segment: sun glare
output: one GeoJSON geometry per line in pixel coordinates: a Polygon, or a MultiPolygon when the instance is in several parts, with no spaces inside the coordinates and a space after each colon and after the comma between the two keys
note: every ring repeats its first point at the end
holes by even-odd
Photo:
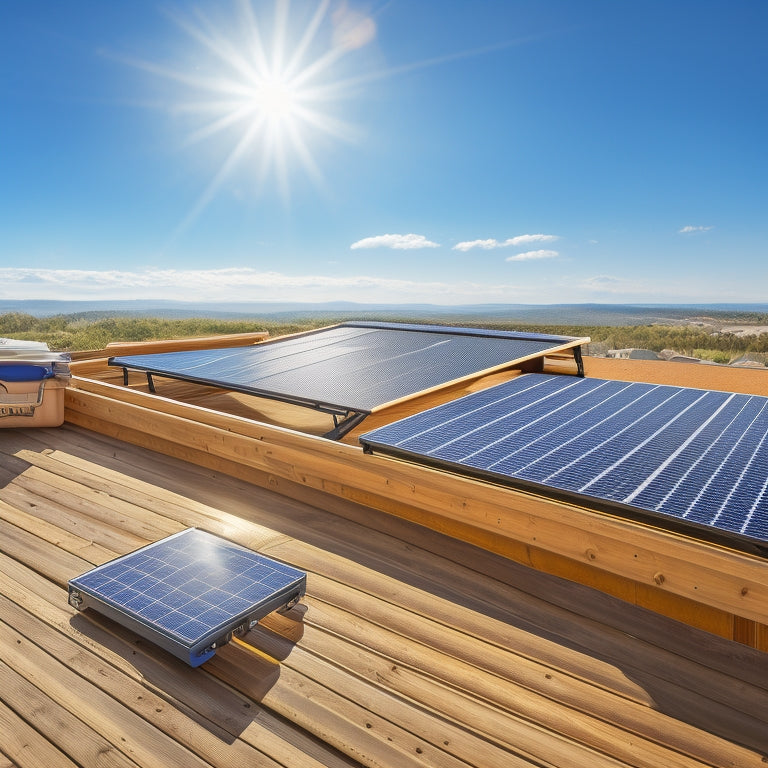
{"type": "Polygon", "coordinates": [[[284,122],[290,121],[294,116],[294,109],[298,99],[299,93],[289,82],[278,79],[267,81],[253,93],[253,106],[257,113],[264,116],[268,121],[279,125],[284,122]]]}
{"type": "Polygon", "coordinates": [[[173,22],[190,37],[197,52],[194,68],[166,68],[142,62],[140,66],[181,86],[176,98],[175,112],[189,118],[193,127],[186,138],[187,144],[212,143],[222,158],[209,183],[179,228],[184,229],[201,213],[235,172],[249,172],[261,191],[277,192],[286,203],[290,196],[289,177],[299,170],[321,188],[324,182],[318,148],[322,135],[337,140],[351,140],[357,135],[352,125],[333,113],[342,99],[350,96],[350,84],[356,81],[340,64],[343,58],[373,42],[376,30],[373,20],[349,9],[345,2],[298,0],[298,13],[292,14],[288,0],[276,0],[273,8],[247,0],[238,0],[234,17],[215,23],[198,11],[194,17],[172,15],[173,22]]]}

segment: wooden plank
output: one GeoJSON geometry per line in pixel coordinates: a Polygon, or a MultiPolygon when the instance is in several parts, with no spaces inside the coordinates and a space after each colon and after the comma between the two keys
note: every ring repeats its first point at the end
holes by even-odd
{"type": "Polygon", "coordinates": [[[120,553],[131,551],[145,544],[146,540],[123,531],[116,526],[95,520],[91,517],[78,511],[69,509],[57,500],[52,500],[36,496],[27,488],[12,484],[0,489],[0,498],[10,506],[30,516],[62,526],[68,531],[107,549],[120,553]]]}
{"type": "Polygon", "coordinates": [[[584,362],[586,375],[594,378],[606,378],[627,381],[634,381],[700,388],[765,396],[768,392],[768,370],[751,369],[675,362],[638,360],[609,359],[589,356],[584,356],[584,362]]]}
{"type": "MultiPolygon", "coordinates": [[[[343,682],[340,672],[329,665],[321,676],[324,682],[320,683],[289,665],[287,657],[281,665],[279,676],[267,691],[264,685],[264,656],[255,652],[241,640],[207,662],[216,674],[240,691],[259,700],[283,716],[302,725],[309,731],[366,766],[396,766],[404,768],[423,768],[430,766],[449,768],[467,764],[452,757],[443,749],[427,741],[420,732],[412,733],[411,728],[420,731],[419,724],[423,719],[415,708],[409,710],[413,720],[402,724],[388,720],[402,712],[395,697],[379,695],[358,680],[353,683],[354,699],[347,698],[335,688],[343,682]]],[[[503,755],[503,762],[493,762],[483,768],[522,768],[533,764],[523,756],[509,752],[503,755]]],[[[299,655],[297,648],[291,652],[299,655]]]]}
{"type": "Polygon", "coordinates": [[[11,761],[10,765],[20,768],[49,768],[54,765],[58,768],[79,768],[76,764],[48,740],[0,700],[0,732],[3,736],[0,745],[0,749],[11,761]]]}
{"type": "MultiPolygon", "coordinates": [[[[121,768],[136,768],[137,764],[128,758],[95,730],[87,726],[64,707],[34,686],[0,660],[0,687],[4,703],[9,706],[49,742],[79,765],[121,768]]],[[[43,750],[39,754],[35,748],[37,759],[43,760],[43,750]]],[[[12,732],[7,728],[3,733],[6,737],[12,732]]],[[[48,764],[57,767],[60,762],[54,761],[48,764]]]]}
{"type": "MultiPolygon", "coordinates": [[[[429,743],[458,759],[479,768],[495,765],[505,766],[520,765],[519,744],[504,744],[505,739],[493,734],[489,739],[476,737],[484,728],[476,729],[466,717],[466,709],[460,707],[458,716],[439,714],[433,708],[427,712],[421,688],[408,696],[403,696],[396,686],[387,685],[386,678],[391,675],[399,676],[400,667],[393,667],[392,659],[379,658],[376,670],[370,672],[364,663],[347,663],[349,657],[357,660],[362,651],[359,640],[337,639],[337,649],[341,652],[331,658],[318,651],[318,644],[310,637],[314,630],[307,623],[301,626],[300,650],[295,648],[295,622],[290,622],[284,617],[273,615],[264,624],[264,628],[257,627],[244,638],[244,642],[254,644],[320,683],[326,685],[332,684],[334,691],[353,701],[364,701],[367,709],[385,716],[390,722],[399,724],[429,743]],[[277,625],[294,624],[285,635],[267,631],[277,625]],[[361,688],[360,679],[367,681],[367,685],[361,688]],[[333,667],[342,667],[341,673],[333,667]]],[[[529,765],[527,758],[522,761],[522,765],[529,765]]],[[[313,602],[309,614],[315,609],[313,602]]]]}
{"type": "Polygon", "coordinates": [[[162,767],[167,765],[202,766],[207,765],[228,766],[241,758],[246,765],[256,759],[265,765],[278,765],[238,740],[230,744],[226,756],[222,756],[221,741],[212,724],[206,724],[171,706],[142,686],[134,683],[94,654],[84,650],[62,636],[40,630],[39,620],[25,614],[5,598],[0,598],[0,640],[7,649],[4,661],[19,674],[67,708],[77,717],[141,765],[162,767]]]}
{"type": "MultiPolygon", "coordinates": [[[[346,664],[355,672],[425,704],[423,675],[439,681],[445,690],[434,694],[433,706],[445,714],[453,703],[453,718],[461,718],[465,707],[461,696],[481,699],[503,710],[541,724],[577,742],[608,753],[631,764],[697,766],[701,760],[708,765],[730,766],[736,757],[745,765],[759,766],[761,756],[735,745],[739,742],[755,745],[765,742],[766,721],[734,714],[731,708],[707,700],[699,694],[674,691],[671,685],[666,686],[668,702],[675,693],[680,700],[677,709],[695,721],[697,715],[704,729],[654,709],[654,701],[646,692],[644,701],[620,696],[540,662],[483,642],[471,636],[385,603],[373,607],[368,598],[341,608],[308,598],[301,647],[338,664],[346,664]],[[721,733],[728,722],[729,740],[706,732],[706,728],[715,722],[721,733]],[[449,691],[456,690],[461,695],[452,702],[449,691]]],[[[261,624],[268,629],[279,628],[280,617],[270,617],[261,624]]],[[[656,697],[665,687],[657,685],[656,697]]]]}
{"type": "MultiPolygon", "coordinates": [[[[7,456],[9,464],[13,464],[16,474],[6,475],[7,480],[0,490],[0,497],[12,505],[19,507],[24,505],[14,502],[28,493],[35,497],[34,504],[52,505],[56,508],[65,508],[83,523],[89,519],[105,522],[114,529],[119,527],[120,535],[133,535],[136,542],[144,542],[161,537],[177,530],[178,526],[161,516],[151,520],[148,514],[143,522],[135,521],[128,513],[132,508],[121,505],[121,500],[112,498],[106,490],[86,487],[67,476],[54,476],[20,458],[23,449],[7,456]]],[[[5,446],[0,439],[0,455],[5,453],[5,446]]],[[[16,448],[15,443],[11,450],[16,448]]]]}
{"type": "Polygon", "coordinates": [[[0,519],[0,540],[2,540],[2,551],[9,556],[26,563],[32,569],[61,586],[65,585],[70,577],[90,569],[92,564],[80,557],[62,550],[47,543],[30,533],[8,523],[0,519]]]}
{"type": "Polygon", "coordinates": [[[28,488],[41,497],[69,507],[100,521],[106,522],[145,540],[155,540],[176,532],[181,529],[178,524],[147,509],[143,509],[141,517],[136,517],[136,507],[105,491],[93,488],[61,475],[54,475],[35,466],[31,466],[14,481],[17,485],[28,488]]]}
{"type": "MultiPolygon", "coordinates": [[[[569,615],[517,598],[512,591],[493,584],[485,601],[473,601],[471,612],[457,610],[456,604],[465,601],[457,578],[452,585],[455,590],[453,600],[448,600],[428,589],[423,590],[392,579],[379,572],[367,570],[294,541],[271,550],[269,554],[286,558],[312,574],[310,595],[338,604],[344,594],[350,595],[341,585],[351,585],[358,592],[375,596],[392,605],[407,609],[411,614],[427,616],[440,623],[504,648],[514,647],[519,654],[539,661],[574,676],[594,681],[627,697],[643,701],[648,689],[667,701],[674,716],[684,718],[694,714],[704,724],[717,725],[712,719],[697,713],[698,697],[703,697],[752,717],[767,712],[768,695],[764,689],[754,689],[721,673],[704,669],[688,660],[635,640],[630,636],[581,619],[577,613],[569,615]],[[627,688],[624,677],[644,683],[627,688]],[[560,642],[547,642],[548,637],[560,642]],[[326,578],[318,580],[316,574],[326,578]]],[[[365,611],[346,601],[340,605],[353,613],[375,612],[375,605],[367,605],[365,611]]],[[[740,731],[739,717],[727,725],[740,731]]]]}
{"type": "MultiPolygon", "coordinates": [[[[426,710],[434,721],[436,746],[442,744],[450,725],[458,723],[497,748],[496,756],[486,765],[503,767],[523,761],[588,768],[604,768],[626,764],[618,757],[601,754],[549,728],[547,722],[531,721],[514,713],[504,712],[486,702],[465,696],[425,676],[419,676],[413,685],[408,686],[409,670],[391,661],[382,660],[369,679],[366,675],[349,676],[343,667],[340,671],[337,665],[347,662],[343,656],[331,663],[300,648],[294,648],[282,663],[327,686],[332,683],[333,690],[355,701],[364,701],[366,708],[413,731],[426,742],[426,734],[421,731],[422,712],[426,710]],[[395,702],[403,700],[416,703],[413,709],[397,707],[395,702]]],[[[263,646],[266,640],[257,630],[258,644],[263,646]]],[[[440,765],[450,764],[446,758],[441,758],[440,765]]],[[[353,655],[357,649],[349,648],[353,655]]]]}
{"type": "MultiPolygon", "coordinates": [[[[105,381],[90,378],[72,377],[72,387],[67,391],[75,397],[75,392],[86,392],[150,409],[159,409],[166,413],[242,434],[247,434],[258,439],[263,433],[263,427],[269,427],[271,437],[278,441],[283,440],[290,445],[296,432],[283,426],[263,424],[236,414],[226,413],[197,404],[191,404],[158,394],[154,394],[105,381]]],[[[289,406],[293,409],[299,406],[289,406]]],[[[327,426],[331,427],[330,420],[327,426]]]]}
{"type": "MultiPolygon", "coordinates": [[[[622,732],[612,724],[584,716],[539,696],[537,707],[529,707],[536,694],[519,689],[511,691],[497,680],[484,691],[466,691],[451,682],[399,661],[398,654],[377,656],[361,648],[331,638],[320,648],[313,644],[312,650],[331,651],[334,664],[349,668],[361,677],[375,683],[375,689],[390,690],[400,696],[414,701],[450,722],[460,722],[493,743],[526,753],[534,760],[569,766],[615,764],[655,768],[660,765],[693,767],[711,764],[695,757],[684,756],[635,734],[622,732]],[[601,754],[610,755],[606,764],[601,754]],[[490,690],[492,698],[484,696],[490,690]]],[[[303,659],[295,650],[285,663],[295,663],[320,678],[328,674],[319,653],[317,660],[303,659]]],[[[723,743],[720,748],[721,758],[717,765],[733,765],[734,746],[723,743]]],[[[743,763],[757,768],[761,763],[761,755],[748,750],[736,750],[747,760],[743,763]]],[[[457,665],[444,658],[443,664],[452,671],[457,665]]]]}
{"type": "Polygon", "coordinates": [[[249,345],[262,342],[269,337],[269,331],[256,331],[237,334],[225,334],[215,336],[133,342],[118,341],[109,343],[105,349],[100,350],[78,351],[72,353],[73,362],[71,368],[80,371],[86,366],[81,362],[96,359],[103,365],[108,357],[129,354],[143,354],[194,349],[204,349],[223,348],[249,345]]]}
{"type": "Polygon", "coordinates": [[[83,559],[87,560],[95,564],[100,564],[115,557],[116,553],[43,519],[25,513],[0,500],[0,518],[8,523],[83,559]]]}
{"type": "Polygon", "coordinates": [[[140,519],[149,518],[153,523],[164,520],[160,527],[167,528],[171,532],[192,526],[203,527],[210,532],[231,536],[234,530],[247,534],[248,547],[258,549],[285,539],[284,535],[216,508],[195,502],[178,494],[165,491],[157,486],[141,482],[131,476],[77,458],[62,452],[38,453],[28,450],[21,450],[17,454],[30,464],[55,476],[72,480],[83,486],[128,504],[133,517],[140,519]]]}

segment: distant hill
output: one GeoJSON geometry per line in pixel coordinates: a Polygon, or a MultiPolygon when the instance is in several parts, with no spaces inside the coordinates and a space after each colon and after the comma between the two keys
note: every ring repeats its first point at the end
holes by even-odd
{"type": "Polygon", "coordinates": [[[133,316],[173,319],[196,318],[240,319],[264,318],[279,320],[321,317],[396,320],[406,318],[425,321],[472,322],[502,320],[527,324],[594,325],[614,326],[677,323],[709,318],[722,322],[768,322],[768,304],[701,304],[679,305],[655,304],[567,304],[545,305],[506,304],[450,305],[412,304],[358,304],[351,302],[310,303],[284,302],[224,303],[199,303],[149,300],[111,301],[5,300],[0,300],[0,313],[19,312],[38,317],[57,315],[79,315],[86,319],[133,316]]]}

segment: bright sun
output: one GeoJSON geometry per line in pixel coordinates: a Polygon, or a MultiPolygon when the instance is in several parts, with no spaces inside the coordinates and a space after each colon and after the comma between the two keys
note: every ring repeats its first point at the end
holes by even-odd
{"type": "Polygon", "coordinates": [[[264,83],[253,95],[253,104],[257,112],[263,114],[268,121],[279,124],[284,121],[288,122],[292,119],[295,106],[300,93],[289,82],[278,79],[264,83]]]}
{"type": "MultiPolygon", "coordinates": [[[[271,18],[258,20],[252,0],[238,0],[236,18],[230,21],[225,31],[198,12],[194,18],[173,15],[174,22],[196,42],[199,52],[194,69],[163,68],[143,62],[140,66],[184,86],[187,96],[177,105],[176,112],[189,116],[195,126],[186,140],[191,143],[215,140],[224,152],[219,168],[180,227],[184,228],[201,213],[233,172],[250,166],[262,188],[270,182],[285,202],[289,197],[289,170],[298,167],[322,188],[323,181],[312,140],[322,135],[350,141],[356,133],[350,124],[330,114],[330,109],[342,98],[349,95],[349,85],[357,79],[343,76],[338,65],[343,57],[366,46],[375,38],[375,25],[371,18],[350,10],[344,2],[299,0],[299,20],[292,20],[288,0],[276,0],[271,18]]],[[[262,3],[258,5],[260,13],[267,11],[262,3]]]]}

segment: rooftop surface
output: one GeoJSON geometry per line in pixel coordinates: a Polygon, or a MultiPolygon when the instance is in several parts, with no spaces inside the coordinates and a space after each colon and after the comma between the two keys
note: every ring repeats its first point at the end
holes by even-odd
{"type": "Polygon", "coordinates": [[[58,429],[0,430],[0,766],[397,766],[566,766],[570,768],[764,766],[768,758],[768,655],[658,615],[592,589],[532,569],[440,533],[337,497],[331,510],[289,498],[229,476],[70,425],[58,429]],[[67,580],[97,564],[194,525],[308,572],[307,596],[285,616],[272,615],[197,670],[96,614],[77,612],[67,604],[67,580]]]}

